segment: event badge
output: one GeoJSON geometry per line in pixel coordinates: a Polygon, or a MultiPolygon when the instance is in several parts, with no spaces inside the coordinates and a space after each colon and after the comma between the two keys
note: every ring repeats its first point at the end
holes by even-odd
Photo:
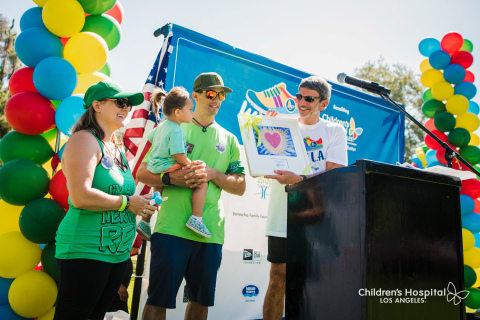
{"type": "Polygon", "coordinates": [[[223,154],[221,153],[225,152],[226,148],[224,144],[222,143],[218,143],[216,146],[216,150],[220,153],[223,154]]]}
{"type": "Polygon", "coordinates": [[[103,156],[101,160],[101,164],[105,169],[109,170],[113,167],[114,163],[112,158],[110,156],[106,155],[107,156],[103,156]]]}

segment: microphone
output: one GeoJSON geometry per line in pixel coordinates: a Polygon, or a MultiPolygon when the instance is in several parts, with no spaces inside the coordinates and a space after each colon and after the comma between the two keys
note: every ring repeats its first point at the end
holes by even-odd
{"type": "Polygon", "coordinates": [[[382,86],[375,82],[372,82],[364,80],[349,76],[344,73],[340,73],[337,77],[338,82],[342,84],[346,83],[347,84],[354,86],[359,87],[368,91],[382,95],[382,94],[389,95],[391,92],[391,90],[382,86]]]}

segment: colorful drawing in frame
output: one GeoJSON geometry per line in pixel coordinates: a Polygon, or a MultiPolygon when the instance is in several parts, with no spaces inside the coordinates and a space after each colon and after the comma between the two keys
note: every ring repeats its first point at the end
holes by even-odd
{"type": "MultiPolygon", "coordinates": [[[[293,139],[289,128],[277,127],[269,126],[265,126],[257,125],[258,129],[261,139],[261,144],[257,148],[258,155],[297,157],[293,139]]],[[[253,129],[256,143],[258,140],[258,133],[253,129]]]]}

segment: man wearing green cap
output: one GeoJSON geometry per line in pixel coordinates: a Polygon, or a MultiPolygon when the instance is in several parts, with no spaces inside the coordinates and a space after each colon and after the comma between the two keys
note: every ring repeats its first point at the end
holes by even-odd
{"type": "Polygon", "coordinates": [[[148,291],[149,296],[143,314],[143,320],[166,319],[166,308],[176,308],[176,295],[184,277],[186,281],[186,291],[189,301],[184,319],[207,319],[208,306],[213,306],[217,274],[221,261],[224,238],[224,218],[223,207],[220,199],[222,190],[241,196],[245,190],[244,168],[240,160],[240,148],[236,137],[215,122],[215,118],[223,101],[232,90],[224,85],[222,78],[217,73],[202,73],[194,81],[192,97],[196,104],[192,123],[181,124],[186,136],[188,157],[194,164],[177,171],[160,175],[149,172],[146,167],[147,155],[137,172],[137,180],[151,186],[164,186],[163,196],[170,198],[162,204],[151,240],[151,253],[150,280],[148,291]],[[210,227],[212,238],[206,238],[191,232],[184,226],[192,212],[191,197],[193,188],[202,182],[208,182],[208,189],[202,218],[210,227]]]}

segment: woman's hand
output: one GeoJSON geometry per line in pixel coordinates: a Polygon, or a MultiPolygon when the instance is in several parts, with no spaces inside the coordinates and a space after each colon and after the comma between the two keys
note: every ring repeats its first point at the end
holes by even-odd
{"type": "Polygon", "coordinates": [[[130,204],[128,208],[128,210],[138,215],[143,217],[147,217],[153,215],[157,210],[158,212],[158,206],[152,205],[150,205],[150,199],[152,196],[152,194],[148,194],[144,195],[138,195],[130,196],[130,204]]]}

